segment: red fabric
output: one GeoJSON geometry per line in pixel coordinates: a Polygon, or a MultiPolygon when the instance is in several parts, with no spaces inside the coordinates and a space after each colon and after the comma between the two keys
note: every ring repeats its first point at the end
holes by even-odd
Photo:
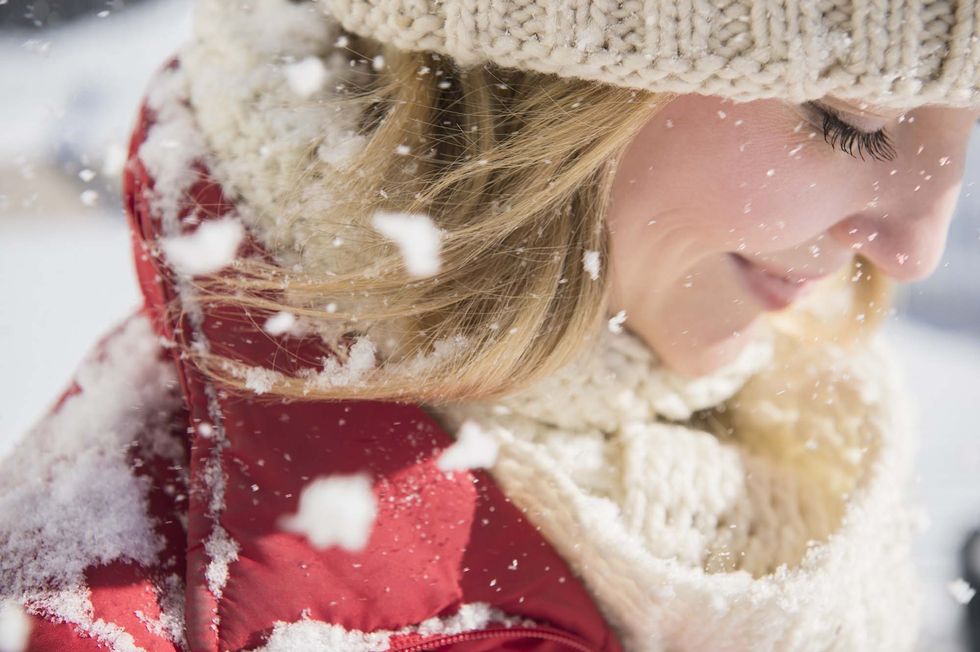
{"type": "Polygon", "coordinates": [[[55,622],[38,617],[31,617],[31,630],[28,645],[28,651],[40,650],[47,651],[63,650],[73,652],[105,652],[106,648],[98,643],[95,639],[84,636],[72,625],[64,623],[55,622]]]}
{"type": "MultiPolygon", "coordinates": [[[[243,650],[263,645],[276,621],[294,622],[306,617],[360,631],[397,630],[436,616],[452,616],[463,603],[486,602],[510,615],[531,619],[539,624],[529,630],[486,632],[440,640],[411,634],[393,637],[392,649],[435,649],[456,652],[512,651],[516,652],[621,651],[620,645],[572,571],[484,471],[442,473],[434,461],[453,440],[419,406],[377,402],[284,401],[223,391],[201,376],[175,346],[167,350],[177,368],[188,411],[175,426],[185,433],[190,483],[188,494],[160,490],[177,482],[174,469],[147,467],[157,488],[151,502],[169,546],[162,558],[179,567],[186,581],[185,608],[188,645],[193,651],[243,650]],[[279,530],[276,520],[296,511],[302,487],[318,476],[364,471],[371,475],[379,509],[366,549],[355,553],[340,548],[314,549],[302,537],[279,530]],[[222,428],[228,446],[219,452],[226,478],[225,503],[218,522],[241,547],[219,599],[209,590],[205,575],[210,559],[203,547],[213,528],[203,474],[218,439],[201,435],[197,427],[203,423],[222,428]],[[186,514],[186,531],[177,514],[186,514]]],[[[139,147],[154,124],[154,114],[144,106],[136,123],[123,183],[140,285],[155,329],[163,338],[187,345],[194,327],[179,307],[174,276],[158,254],[161,225],[150,198],[155,182],[138,158],[139,147]]],[[[227,308],[204,311],[202,328],[213,351],[249,364],[268,366],[289,373],[331,353],[314,341],[270,337],[257,326],[266,316],[227,308]]],[[[160,569],[143,569],[121,564],[91,570],[89,577],[96,616],[124,627],[146,650],[173,650],[175,645],[152,635],[133,613],[158,616],[160,569]]],[[[222,216],[235,209],[201,161],[198,181],[187,198],[181,229],[193,230],[198,222],[222,216]]],[[[67,634],[69,626],[42,622],[33,632],[30,650],[91,650],[93,640],[67,634]]],[[[241,254],[263,255],[253,241],[247,241],[241,254]]]]}

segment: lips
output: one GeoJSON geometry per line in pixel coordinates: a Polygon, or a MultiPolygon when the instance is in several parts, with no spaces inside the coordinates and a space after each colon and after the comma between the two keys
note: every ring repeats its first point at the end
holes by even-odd
{"type": "Polygon", "coordinates": [[[730,254],[735,262],[739,275],[749,291],[758,298],[766,310],[774,311],[784,309],[790,305],[807,291],[815,279],[806,279],[802,278],[792,279],[767,272],[759,266],[742,256],[733,253],[730,254]]]}

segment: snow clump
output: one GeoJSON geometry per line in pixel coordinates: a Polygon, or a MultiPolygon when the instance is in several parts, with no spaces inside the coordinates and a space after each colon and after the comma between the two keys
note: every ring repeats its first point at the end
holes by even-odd
{"type": "Polygon", "coordinates": [[[244,237],[244,228],[240,220],[234,217],[225,217],[220,219],[205,221],[191,234],[161,238],[161,244],[168,260],[178,273],[192,276],[212,274],[231,264],[244,237]]]}
{"type": "Polygon", "coordinates": [[[338,386],[349,386],[361,383],[370,372],[376,368],[377,347],[369,338],[361,336],[348,349],[346,361],[342,361],[334,357],[321,357],[322,369],[318,371],[311,369],[303,369],[298,372],[299,376],[305,379],[304,387],[307,391],[311,389],[321,389],[338,386]]]}
{"type": "Polygon", "coordinates": [[[396,213],[377,212],[372,219],[372,226],[381,234],[394,242],[399,247],[406,269],[411,276],[424,277],[437,274],[441,266],[440,254],[442,231],[437,227],[429,216],[422,214],[396,213]]]}
{"type": "Polygon", "coordinates": [[[600,271],[600,257],[598,251],[588,250],[583,255],[583,268],[590,276],[592,280],[598,280],[600,271]]]}
{"type": "Polygon", "coordinates": [[[322,549],[335,545],[355,552],[363,549],[368,541],[377,512],[377,501],[372,489],[372,480],[366,472],[346,475],[340,474],[316,478],[304,488],[300,496],[297,514],[281,517],[279,524],[284,531],[304,535],[315,548],[322,549]]]}
{"type": "Polygon", "coordinates": [[[467,420],[461,426],[454,443],[441,454],[437,461],[438,468],[443,471],[450,471],[463,470],[471,468],[484,468],[492,466],[495,462],[499,451],[499,444],[475,422],[467,420]]]}
{"type": "MultiPolygon", "coordinates": [[[[121,328],[91,352],[75,374],[78,390],[42,418],[24,439],[25,445],[16,449],[0,463],[0,597],[14,597],[56,620],[72,622],[81,633],[123,650],[125,639],[132,640],[118,625],[94,618],[91,598],[85,586],[85,569],[119,560],[153,568],[164,546],[149,508],[149,480],[137,474],[128,456],[133,452],[141,459],[160,454],[177,464],[182,450],[169,426],[182,403],[174,363],[161,358],[158,338],[147,317],[140,315],[127,320],[121,328]]],[[[2,618],[5,631],[17,619],[5,610],[2,618]]]]}
{"type": "Polygon", "coordinates": [[[79,197],[82,204],[87,207],[92,207],[96,205],[98,201],[99,197],[98,192],[94,190],[88,189],[82,192],[79,197]]]}
{"type": "Polygon", "coordinates": [[[391,649],[393,638],[415,634],[424,637],[442,637],[489,628],[492,623],[504,627],[541,627],[536,621],[518,616],[509,615],[484,602],[462,603],[457,612],[451,615],[431,617],[417,624],[406,625],[396,630],[375,629],[369,632],[346,628],[341,625],[311,619],[304,613],[300,620],[291,623],[276,621],[264,648],[258,648],[253,652],[293,652],[297,650],[330,650],[334,652],[365,652],[391,649]]]}
{"type": "Polygon", "coordinates": [[[608,327],[609,331],[615,334],[619,334],[623,332],[623,325],[627,318],[627,314],[625,310],[621,310],[608,320],[608,327]]]}
{"type": "Polygon", "coordinates": [[[959,578],[948,583],[947,588],[954,599],[960,604],[965,605],[969,603],[976,594],[976,590],[967,582],[963,578],[959,578]]]}
{"type": "MultiPolygon", "coordinates": [[[[376,366],[376,347],[367,337],[360,337],[350,347],[345,360],[330,356],[321,357],[322,369],[306,368],[298,370],[296,376],[303,381],[303,391],[304,395],[314,390],[325,390],[332,387],[349,386],[363,382],[365,378],[376,366]]],[[[270,392],[277,383],[285,382],[288,378],[279,371],[267,367],[246,365],[229,361],[222,361],[222,368],[237,378],[244,380],[246,388],[258,394],[270,392]]]]}
{"type": "Polygon", "coordinates": [[[297,323],[295,315],[286,311],[281,311],[272,316],[267,319],[263,327],[264,331],[269,335],[276,336],[291,333],[297,323]]]}
{"type": "Polygon", "coordinates": [[[31,622],[21,606],[12,600],[0,601],[0,649],[4,652],[24,652],[27,648],[31,622]]]}
{"type": "Polygon", "coordinates": [[[205,541],[205,551],[209,559],[205,572],[205,577],[209,589],[216,598],[220,599],[229,578],[229,568],[231,564],[239,559],[240,546],[223,527],[215,526],[205,541]]]}
{"type": "Polygon", "coordinates": [[[282,374],[274,370],[263,367],[249,367],[244,370],[245,387],[257,394],[264,394],[270,392],[277,382],[283,379],[282,374]]]}
{"type": "Polygon", "coordinates": [[[285,65],[284,70],[290,89],[299,96],[303,98],[309,97],[321,90],[328,78],[328,73],[321,59],[314,56],[310,56],[301,60],[285,65]]]}

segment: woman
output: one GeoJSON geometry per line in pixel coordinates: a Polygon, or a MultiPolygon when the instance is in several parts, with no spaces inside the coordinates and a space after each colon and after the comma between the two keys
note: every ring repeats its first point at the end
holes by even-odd
{"type": "Polygon", "coordinates": [[[888,311],[886,279],[914,281],[936,268],[959,187],[966,143],[979,103],[974,9],[970,3],[801,5],[772,3],[394,3],[201,0],[192,42],[153,80],[134,132],[124,185],[145,308],[102,342],[71,388],[2,469],[0,596],[19,606],[30,627],[26,649],[254,650],[900,650],[914,647],[919,600],[907,549],[917,519],[904,491],[914,450],[908,409],[875,323],[888,311]]]}

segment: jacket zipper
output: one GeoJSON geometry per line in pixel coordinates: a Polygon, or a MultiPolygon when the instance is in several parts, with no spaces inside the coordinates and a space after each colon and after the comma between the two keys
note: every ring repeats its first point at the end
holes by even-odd
{"type": "Polygon", "coordinates": [[[507,638],[530,637],[560,642],[579,652],[600,652],[579,638],[571,635],[539,628],[516,627],[514,628],[481,630],[461,633],[428,640],[403,647],[394,648],[390,652],[421,652],[443,646],[461,642],[493,638],[507,638]]]}

